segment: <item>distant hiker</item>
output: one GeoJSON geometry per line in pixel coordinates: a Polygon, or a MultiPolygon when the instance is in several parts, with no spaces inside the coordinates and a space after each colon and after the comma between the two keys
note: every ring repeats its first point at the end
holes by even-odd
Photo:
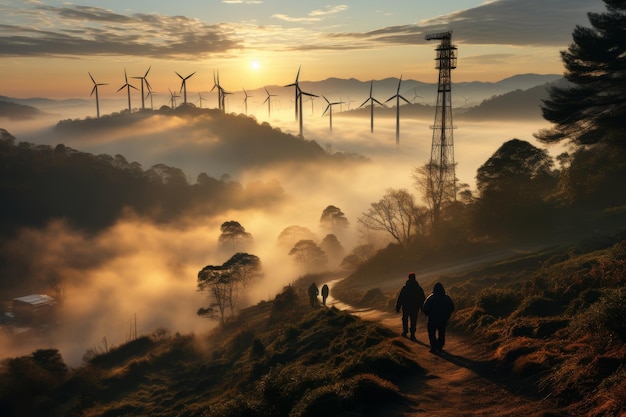
{"type": "Polygon", "coordinates": [[[318,299],[319,291],[317,286],[314,282],[309,286],[308,290],[308,294],[310,299],[310,303],[312,307],[318,304],[318,299]]]}
{"type": "Polygon", "coordinates": [[[450,297],[446,295],[444,287],[441,283],[435,283],[433,290],[424,303],[423,308],[424,314],[428,316],[428,321],[427,326],[430,344],[431,348],[430,352],[437,353],[442,351],[445,343],[445,336],[446,326],[451,314],[454,310],[454,305],[450,297]]]}
{"type": "Polygon", "coordinates": [[[322,287],[321,292],[323,305],[325,306],[326,304],[326,300],[329,294],[329,288],[327,284],[324,284],[322,287]]]}
{"type": "Polygon", "coordinates": [[[418,313],[422,308],[425,298],[424,291],[416,280],[415,273],[410,273],[406,282],[399,294],[396,304],[396,312],[399,312],[402,307],[402,319],[403,331],[402,336],[406,337],[409,330],[410,329],[411,337],[410,335],[411,340],[416,340],[415,334],[416,330],[418,313]],[[410,321],[410,328],[409,326],[409,319],[410,321]]]}

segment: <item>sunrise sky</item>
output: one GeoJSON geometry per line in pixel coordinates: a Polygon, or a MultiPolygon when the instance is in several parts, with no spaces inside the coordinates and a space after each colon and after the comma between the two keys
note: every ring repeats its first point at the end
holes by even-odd
{"type": "MultiPolygon", "coordinates": [[[[180,88],[180,81],[175,71],[185,76],[196,72],[187,85],[192,91],[208,91],[213,85],[213,72],[219,69],[222,85],[232,90],[251,89],[269,85],[282,85],[292,82],[298,67],[302,65],[301,81],[317,81],[332,77],[366,80],[400,76],[425,82],[437,82],[434,61],[436,43],[424,41],[424,34],[435,31],[452,30],[459,58],[453,81],[496,81],[520,73],[559,74],[563,72],[559,51],[568,47],[575,24],[588,26],[587,12],[605,10],[602,0],[448,0],[444,1],[402,0],[375,1],[365,0],[316,1],[268,0],[185,0],[170,1],[134,0],[77,1],[0,0],[0,95],[15,97],[85,98],[91,91],[90,71],[98,83],[108,83],[100,91],[101,97],[114,97],[118,88],[124,84],[124,69],[130,77],[141,76],[151,67],[148,79],[155,91],[180,88]]],[[[139,80],[129,80],[139,88],[139,80]]]]}

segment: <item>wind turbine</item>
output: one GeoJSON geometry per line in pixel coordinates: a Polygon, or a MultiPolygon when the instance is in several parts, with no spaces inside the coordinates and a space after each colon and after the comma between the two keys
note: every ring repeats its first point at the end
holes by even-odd
{"type": "Polygon", "coordinates": [[[348,100],[347,104],[348,108],[348,112],[350,109],[350,104],[354,102],[354,101],[351,100],[349,96],[348,95],[348,100]]]}
{"type": "Polygon", "coordinates": [[[189,75],[185,77],[181,76],[179,73],[175,72],[179,77],[182,81],[181,82],[181,87],[180,91],[183,92],[184,90],[184,104],[186,104],[187,103],[187,99],[186,82],[189,78],[195,74],[195,72],[194,72],[189,75]]]}
{"type": "Polygon", "coordinates": [[[402,76],[401,74],[399,81],[396,94],[385,101],[385,104],[395,98],[396,100],[396,145],[399,145],[400,117],[400,99],[404,100],[406,103],[410,104],[410,102],[400,94],[400,88],[402,80],[402,76]]]}
{"type": "Polygon", "coordinates": [[[374,103],[376,103],[384,107],[385,106],[372,96],[373,86],[373,79],[371,82],[369,98],[364,101],[359,107],[360,108],[367,104],[369,102],[370,102],[371,108],[371,131],[373,134],[374,124],[374,103]]]}
{"type": "Polygon", "coordinates": [[[126,70],[124,70],[125,78],[125,84],[120,87],[117,91],[118,92],[125,88],[127,89],[128,101],[128,106],[129,114],[131,111],[131,107],[130,88],[137,90],[139,90],[137,88],[132,85],[128,83],[128,79],[127,75],[126,70]]]}
{"type": "Polygon", "coordinates": [[[297,74],[295,81],[296,82],[287,85],[284,87],[295,87],[295,98],[294,102],[295,108],[295,120],[298,120],[298,100],[300,96],[301,91],[299,85],[299,76],[301,68],[300,64],[297,74]]]}
{"type": "Polygon", "coordinates": [[[309,97],[309,99],[311,103],[311,114],[314,114],[314,101],[315,97],[309,97]]]}
{"type": "Polygon", "coordinates": [[[253,96],[249,96],[246,90],[242,87],[245,96],[243,102],[243,103],[245,107],[245,113],[247,116],[248,112],[248,98],[253,96]]]}
{"type": "Polygon", "coordinates": [[[97,118],[101,117],[100,116],[99,105],[98,86],[107,85],[109,84],[104,83],[96,83],[92,75],[88,72],[89,75],[93,83],[93,88],[91,92],[90,97],[95,93],[96,99],[97,114],[97,118]]]}
{"type": "Polygon", "coordinates": [[[198,100],[200,107],[201,109],[202,107],[202,102],[204,99],[202,96],[200,91],[198,91],[198,100]]]}
{"type": "Polygon", "coordinates": [[[267,101],[268,105],[268,118],[272,117],[271,116],[271,97],[274,97],[278,95],[273,95],[269,93],[269,92],[266,87],[265,89],[266,93],[267,93],[267,97],[263,103],[264,105],[267,101]]]}
{"type": "Polygon", "coordinates": [[[323,94],[322,96],[324,99],[328,104],[322,115],[323,116],[325,115],[328,110],[329,114],[330,126],[330,131],[332,131],[332,107],[335,105],[340,105],[344,103],[340,101],[338,102],[330,102],[323,94]]]}
{"type": "Polygon", "coordinates": [[[181,97],[176,95],[175,95],[169,87],[168,88],[168,89],[170,93],[171,98],[170,99],[171,107],[172,109],[176,108],[176,98],[181,97]]]}
{"type": "Polygon", "coordinates": [[[423,103],[423,99],[424,99],[423,97],[418,95],[417,92],[417,88],[414,88],[414,96],[412,100],[412,103],[415,104],[415,99],[417,98],[421,98],[422,100],[422,105],[423,103]]]}
{"type": "Polygon", "coordinates": [[[150,97],[150,102],[151,110],[153,110],[153,92],[151,88],[152,87],[148,87],[148,93],[146,94],[146,98],[149,97],[150,97]]]}
{"type": "Polygon", "coordinates": [[[217,88],[218,94],[218,109],[223,112],[225,112],[225,99],[226,95],[233,94],[230,92],[228,92],[223,89],[220,84],[219,77],[219,71],[217,71],[217,75],[214,71],[214,85],[210,91],[212,91],[217,88]]]}
{"type": "Polygon", "coordinates": [[[144,75],[145,76],[139,77],[131,77],[134,79],[140,79],[141,81],[141,87],[142,105],[142,109],[145,109],[144,94],[144,83],[145,83],[149,91],[151,87],[147,80],[147,76],[151,68],[150,66],[144,75]]]}

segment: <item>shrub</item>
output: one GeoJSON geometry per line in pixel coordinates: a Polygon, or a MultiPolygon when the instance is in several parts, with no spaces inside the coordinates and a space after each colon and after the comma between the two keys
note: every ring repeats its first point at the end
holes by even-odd
{"type": "Polygon", "coordinates": [[[516,310],[520,303],[520,298],[519,294],[511,290],[505,289],[498,289],[490,288],[482,291],[478,298],[477,305],[479,307],[488,315],[500,318],[505,317],[509,315],[516,310]]]}
{"type": "Polygon", "coordinates": [[[561,313],[561,306],[555,301],[546,297],[534,296],[523,300],[516,314],[517,316],[528,317],[548,317],[557,315],[561,313]]]}
{"type": "Polygon", "coordinates": [[[626,342],[626,288],[614,290],[608,290],[604,296],[596,303],[591,306],[587,311],[579,315],[572,324],[575,330],[593,335],[594,345],[601,349],[613,345],[626,342]]]}

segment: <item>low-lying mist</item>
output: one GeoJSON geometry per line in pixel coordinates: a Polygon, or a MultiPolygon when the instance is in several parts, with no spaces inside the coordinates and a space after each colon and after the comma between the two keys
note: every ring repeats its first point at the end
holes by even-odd
{"type": "MultiPolygon", "coordinates": [[[[232,220],[238,221],[254,239],[253,253],[262,260],[264,280],[247,291],[241,306],[272,298],[285,285],[296,279],[301,272],[286,252],[275,244],[280,231],[293,224],[307,227],[317,235],[319,244],[326,232],[319,229],[320,214],[329,205],[338,206],[351,224],[346,233],[337,237],[348,252],[358,243],[357,218],[382,196],[387,188],[405,188],[417,196],[411,175],[414,168],[426,163],[430,156],[432,133],[427,120],[402,120],[399,147],[395,142],[395,119],[375,118],[374,132],[370,133],[370,119],[343,118],[334,113],[332,133],[328,118],[305,114],[304,136],[329,152],[355,153],[367,158],[361,162],[326,164],[272,160],[252,167],[237,163],[237,152],[228,159],[210,152],[223,140],[219,135],[185,123],[182,119],[152,118],[131,129],[115,129],[108,134],[55,136],[46,128],[15,133],[17,140],[55,146],[60,143],[78,150],[98,154],[121,154],[129,161],[137,161],[145,168],[161,163],[183,169],[192,183],[201,171],[216,177],[226,173],[244,185],[254,181],[279,181],[289,199],[284,205],[255,210],[234,211],[225,206],[221,216],[194,218],[168,225],[155,225],[131,216],[124,217],[113,227],[95,236],[84,235],[58,221],[44,229],[24,231],[6,247],[16,258],[29,263],[30,273],[40,275],[42,283],[51,276],[61,276],[65,282],[59,326],[54,328],[47,339],[17,339],[0,347],[4,357],[25,354],[37,348],[58,347],[67,363],[77,364],[87,349],[106,343],[117,345],[126,341],[135,318],[139,334],[148,334],[161,327],[174,332],[203,332],[217,323],[196,316],[197,309],[208,304],[207,296],[196,291],[197,272],[206,265],[220,265],[228,259],[217,246],[221,223],[232,220]]],[[[540,146],[531,135],[545,124],[539,121],[535,124],[503,123],[462,123],[454,132],[458,180],[474,189],[476,171],[507,139],[518,138],[540,146]]],[[[298,133],[292,110],[277,114],[271,124],[287,133],[298,133]]],[[[241,159],[251,158],[250,149],[238,149],[241,159]]],[[[563,150],[555,148],[548,151],[554,156],[563,150]]]]}

